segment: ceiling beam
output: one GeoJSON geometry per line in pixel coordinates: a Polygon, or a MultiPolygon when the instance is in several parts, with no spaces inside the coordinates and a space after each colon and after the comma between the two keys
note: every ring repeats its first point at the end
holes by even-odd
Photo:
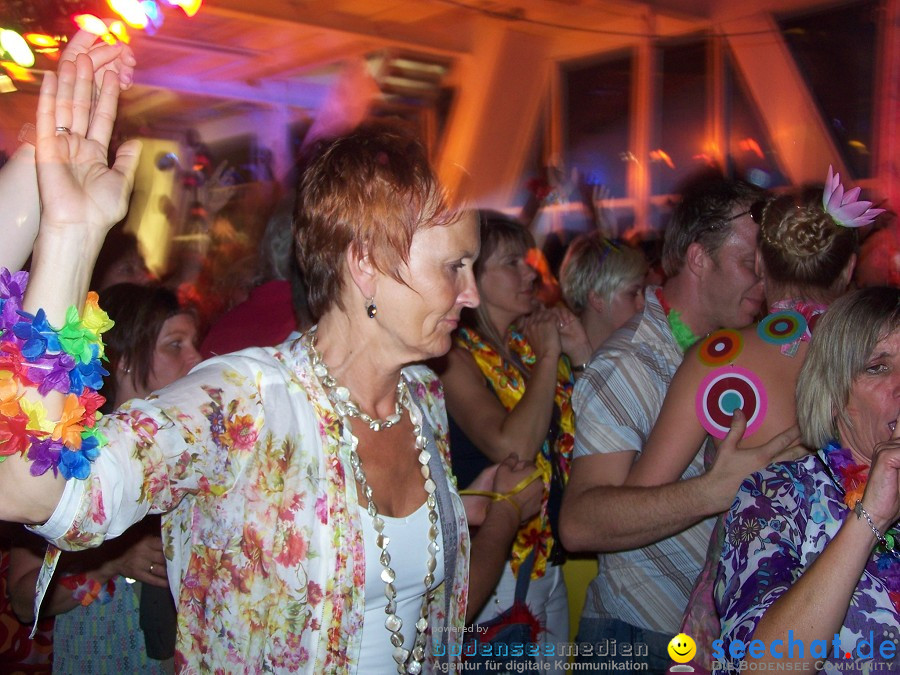
{"type": "Polygon", "coordinates": [[[180,93],[236,100],[260,104],[292,106],[307,109],[317,109],[330,88],[328,84],[274,82],[270,80],[256,84],[233,81],[212,81],[166,73],[145,70],[136,72],[136,84],[148,87],[173,90],[180,93]]]}
{"type": "Polygon", "coordinates": [[[324,29],[349,36],[374,38],[386,44],[444,54],[450,56],[468,52],[470,48],[469,40],[464,31],[422,31],[421,25],[406,25],[388,21],[373,21],[361,16],[333,11],[315,11],[296,3],[274,2],[263,2],[254,4],[252,13],[248,12],[246,0],[217,0],[215,5],[205,3],[203,10],[205,14],[246,22],[262,22],[274,25],[286,24],[295,26],[299,24],[324,29]]]}

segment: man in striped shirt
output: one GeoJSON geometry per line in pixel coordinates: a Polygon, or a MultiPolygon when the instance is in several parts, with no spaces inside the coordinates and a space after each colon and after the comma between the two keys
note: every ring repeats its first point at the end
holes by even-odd
{"type": "Polygon", "coordinates": [[[663,286],[646,288],[644,310],[634,316],[599,348],[575,389],[576,434],[574,456],[560,520],[562,540],[568,551],[599,551],[599,572],[589,588],[578,633],[579,661],[616,663],[621,670],[635,669],[632,664],[644,661],[651,672],[664,672],[668,664],[667,645],[678,631],[692,585],[702,568],[715,515],[728,507],[739,485],[727,486],[704,471],[702,446],[678,483],[650,488],[626,487],[624,483],[658,416],[672,378],[692,340],[720,327],[740,328],[751,323],[764,304],[764,290],[755,266],[757,227],[749,214],[749,205],[760,198],[760,192],[748,184],[717,179],[685,192],[667,228],[662,261],[668,277],[663,286]]]}

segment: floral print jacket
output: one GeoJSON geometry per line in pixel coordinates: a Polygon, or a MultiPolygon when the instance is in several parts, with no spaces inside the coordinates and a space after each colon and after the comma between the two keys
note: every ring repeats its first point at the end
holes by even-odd
{"type": "MultiPolygon", "coordinates": [[[[738,639],[747,645],[764,613],[807,569],[835,536],[845,518],[852,514],[843,502],[842,494],[817,455],[811,455],[799,461],[774,464],[744,480],[726,520],[724,546],[715,589],[715,600],[722,619],[722,640],[719,655],[714,654],[727,673],[742,671],[740,659],[730,659],[730,644],[738,639]]],[[[831,642],[819,647],[828,655],[821,659],[823,672],[833,673],[864,670],[864,663],[843,663],[846,654],[866,656],[866,650],[857,651],[860,641],[873,639],[876,661],[882,641],[898,642],[900,615],[891,600],[883,576],[887,571],[884,557],[873,552],[854,593],[839,635],[841,653],[836,660],[831,642]]],[[[900,659],[889,663],[874,663],[874,670],[900,671],[900,659]]],[[[826,455],[833,473],[832,455],[826,455]]],[[[813,645],[805,645],[812,653],[813,645]]]]}
{"type": "MultiPolygon", "coordinates": [[[[59,548],[81,549],[118,535],[149,513],[164,512],[163,531],[170,583],[179,609],[176,667],[187,673],[280,672],[340,673],[356,670],[364,613],[365,559],[356,488],[348,453],[350,440],[314,374],[301,339],[272,348],[252,349],[210,360],[148,400],[134,400],[100,422],[108,439],[88,481],[70,481],[52,519],[36,530],[59,548]]],[[[450,477],[446,414],[440,382],[432,371],[417,365],[403,370],[415,402],[413,413],[432,445],[430,467],[436,484],[445,562],[445,580],[430,605],[426,673],[440,661],[458,659],[467,595],[469,538],[462,504],[450,477]]],[[[39,600],[52,572],[53,555],[49,555],[38,587],[39,600]]],[[[384,648],[391,649],[386,631],[384,648]]]]}

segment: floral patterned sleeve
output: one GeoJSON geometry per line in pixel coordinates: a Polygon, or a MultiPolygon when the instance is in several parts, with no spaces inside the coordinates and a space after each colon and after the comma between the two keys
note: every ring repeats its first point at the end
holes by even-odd
{"type": "MultiPolygon", "coordinates": [[[[723,644],[712,652],[716,661],[729,661],[729,644],[735,640],[750,641],[758,623],[770,606],[787,591],[810,563],[803,552],[804,533],[811,515],[807,496],[811,486],[808,472],[797,470],[797,465],[786,463],[772,466],[753,475],[744,481],[726,518],[725,540],[715,588],[715,600],[721,619],[723,644]]],[[[729,671],[737,672],[740,659],[735,659],[729,671]]]]}
{"type": "Polygon", "coordinates": [[[266,382],[279,381],[282,396],[288,396],[284,372],[273,359],[228,356],[207,362],[182,379],[163,389],[148,399],[130,401],[98,423],[108,439],[87,481],[69,481],[59,506],[51,519],[36,531],[62,549],[78,549],[98,545],[106,538],[115,537],[149,513],[171,511],[187,494],[220,496],[227,493],[251,455],[265,422],[261,407],[266,382]]]}

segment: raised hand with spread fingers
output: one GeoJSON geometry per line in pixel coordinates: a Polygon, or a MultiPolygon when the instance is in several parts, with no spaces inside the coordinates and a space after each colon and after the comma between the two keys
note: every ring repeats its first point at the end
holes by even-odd
{"type": "MultiPolygon", "coordinates": [[[[52,326],[71,325],[67,311],[84,305],[93,266],[107,232],[126,213],[141,149],[140,141],[127,141],[117,149],[114,163],[110,166],[107,158],[120,89],[116,72],[106,71],[96,104],[92,103],[93,65],[88,55],[80,54],[74,59],[60,64],[59,75],[46,73],[40,92],[36,125],[37,177],[42,208],[39,232],[35,242],[30,279],[21,308],[52,326]]],[[[27,459],[11,450],[3,453],[9,457],[0,466],[0,493],[7,497],[0,506],[0,517],[32,523],[44,522],[56,507],[65,482],[48,471],[35,480],[27,459]]],[[[67,405],[73,415],[72,394],[82,393],[74,385],[65,399],[64,389],[46,388],[39,391],[23,379],[24,399],[35,401],[30,406],[43,406],[47,419],[59,420],[67,405]]],[[[99,358],[99,354],[86,346],[88,356],[83,365],[99,358]]],[[[76,314],[73,325],[77,331],[83,329],[76,314]]],[[[81,443],[75,442],[72,447],[77,451],[81,443]]],[[[66,460],[76,456],[64,453],[66,460]]]]}
{"type": "Polygon", "coordinates": [[[90,104],[93,79],[92,63],[88,55],[79,55],[75,61],[61,64],[58,78],[52,73],[47,74],[42,85],[37,116],[37,153],[38,181],[42,206],[41,229],[54,228],[83,227],[102,240],[109,228],[125,215],[140,152],[140,141],[128,141],[118,148],[114,164],[110,167],[107,160],[107,153],[115,119],[119,92],[117,76],[112,71],[106,71],[96,106],[93,110],[90,104]]]}
{"type": "MultiPolygon", "coordinates": [[[[0,266],[13,270],[21,269],[32,251],[40,219],[40,203],[35,168],[34,130],[27,124],[19,137],[24,140],[9,160],[0,170],[0,201],[4,206],[0,219],[0,231],[3,235],[4,245],[0,251],[0,266]]],[[[99,40],[96,35],[82,30],[75,34],[69,41],[60,58],[59,65],[60,70],[74,66],[79,55],[85,54],[90,60],[93,84],[91,97],[85,100],[88,109],[97,102],[104,78],[109,71],[117,76],[119,89],[124,91],[130,88],[133,82],[136,60],[130,47],[122,43],[111,45],[99,40]]]]}

